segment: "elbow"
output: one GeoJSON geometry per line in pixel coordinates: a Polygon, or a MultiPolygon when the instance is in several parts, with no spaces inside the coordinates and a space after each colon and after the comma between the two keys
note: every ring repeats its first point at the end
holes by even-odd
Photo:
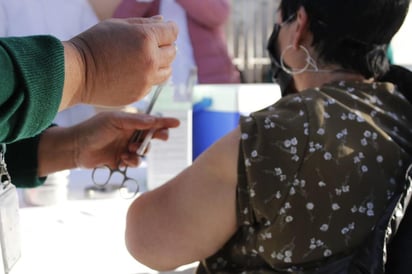
{"type": "Polygon", "coordinates": [[[156,234],[155,227],[151,228],[151,226],[146,224],[149,222],[150,218],[146,218],[144,210],[137,205],[136,200],[129,209],[127,214],[125,236],[125,241],[126,247],[130,255],[136,260],[142,264],[152,269],[159,271],[170,271],[175,269],[181,265],[176,263],[173,254],[168,254],[170,250],[167,248],[162,248],[162,241],[156,234]]]}
{"type": "Polygon", "coordinates": [[[167,258],[159,254],[155,253],[150,254],[150,248],[146,248],[144,244],[140,244],[135,237],[130,236],[130,232],[126,231],[126,247],[129,253],[135,260],[144,265],[154,270],[161,272],[168,271],[172,271],[181,265],[172,264],[171,262],[167,262],[167,258]]]}
{"type": "Polygon", "coordinates": [[[150,240],[145,239],[144,234],[146,237],[150,237],[150,235],[146,235],[145,230],[143,217],[141,215],[141,209],[135,203],[139,201],[134,201],[127,213],[126,221],[125,240],[126,247],[131,256],[136,260],[141,263],[151,268],[155,269],[151,257],[151,253],[153,253],[153,247],[150,246],[150,240]]]}

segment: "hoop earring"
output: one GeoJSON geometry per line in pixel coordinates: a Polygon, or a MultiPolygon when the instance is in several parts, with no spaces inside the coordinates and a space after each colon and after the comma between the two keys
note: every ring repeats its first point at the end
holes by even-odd
{"type": "Polygon", "coordinates": [[[280,57],[280,64],[283,70],[287,73],[291,75],[295,75],[300,74],[308,70],[309,67],[312,67],[315,72],[319,71],[316,62],[311,56],[308,50],[308,49],[301,45],[299,45],[299,49],[300,49],[304,52],[306,56],[305,60],[306,64],[303,68],[299,69],[288,69],[284,63],[284,56],[288,50],[292,48],[294,46],[290,45],[283,50],[283,51],[280,57]]]}

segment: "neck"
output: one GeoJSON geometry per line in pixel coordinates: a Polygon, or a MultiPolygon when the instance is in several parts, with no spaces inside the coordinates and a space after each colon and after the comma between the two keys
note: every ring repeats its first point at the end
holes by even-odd
{"type": "Polygon", "coordinates": [[[339,81],[351,81],[366,82],[371,80],[364,79],[366,78],[360,74],[350,71],[339,69],[335,69],[337,70],[333,70],[326,72],[306,72],[299,75],[294,75],[295,84],[298,91],[301,91],[310,88],[319,87],[327,83],[339,81]]]}

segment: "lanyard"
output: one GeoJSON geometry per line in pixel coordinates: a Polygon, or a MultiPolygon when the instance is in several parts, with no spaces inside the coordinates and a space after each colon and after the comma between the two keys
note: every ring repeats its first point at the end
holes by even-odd
{"type": "Polygon", "coordinates": [[[6,146],[3,142],[3,144],[1,144],[0,158],[0,183],[2,188],[5,189],[11,182],[11,178],[8,172],[6,163],[5,160],[6,146]]]}
{"type": "Polygon", "coordinates": [[[19,218],[18,211],[19,209],[17,192],[15,186],[11,183],[11,179],[6,166],[5,158],[6,146],[5,144],[1,144],[0,149],[0,249],[1,253],[0,268],[0,274],[4,273],[8,274],[19,259],[21,255],[19,224],[19,218]]]}

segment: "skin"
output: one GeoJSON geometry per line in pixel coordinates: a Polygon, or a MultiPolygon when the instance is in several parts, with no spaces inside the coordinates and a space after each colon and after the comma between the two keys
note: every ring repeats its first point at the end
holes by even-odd
{"type": "MultiPolygon", "coordinates": [[[[279,41],[281,52],[285,52],[284,57],[285,62],[292,68],[303,68],[306,64],[306,55],[300,48],[301,45],[308,49],[310,55],[316,60],[318,55],[316,51],[312,47],[313,36],[309,29],[308,15],[302,6],[298,11],[297,16],[297,20],[283,25],[279,34],[279,41]],[[285,51],[285,50],[287,46],[293,46],[290,48],[285,51]]],[[[294,83],[297,91],[300,91],[315,87],[320,86],[326,83],[338,80],[351,80],[366,81],[362,75],[353,73],[318,73],[311,71],[307,71],[303,73],[294,75],[294,83]]],[[[322,70],[334,70],[339,69],[339,65],[333,64],[322,64],[322,70]]],[[[278,22],[281,23],[282,18],[279,13],[278,22]]],[[[318,66],[320,63],[318,60],[318,66]]]]}
{"type": "Polygon", "coordinates": [[[110,19],[103,21],[86,31],[63,43],[65,55],[65,79],[60,110],[64,109],[79,103],[108,106],[123,106],[134,102],[144,97],[150,90],[152,86],[165,82],[171,75],[171,64],[176,55],[176,49],[174,43],[176,41],[178,32],[176,24],[171,22],[164,22],[161,16],[149,18],[110,19]]]}
{"type": "Polygon", "coordinates": [[[156,117],[143,114],[136,114],[124,112],[103,112],[81,123],[71,127],[52,127],[43,132],[40,139],[38,151],[38,176],[41,177],[60,170],[69,169],[80,167],[85,168],[93,168],[98,166],[107,165],[113,168],[119,165],[137,166],[139,163],[139,159],[135,152],[139,144],[129,144],[129,140],[135,130],[147,130],[153,128],[157,129],[154,138],[163,140],[167,140],[168,136],[168,129],[176,127],[180,124],[177,119],[164,117],[156,117]]]}
{"type": "MultiPolygon", "coordinates": [[[[186,12],[187,16],[206,28],[215,28],[223,25],[227,20],[230,14],[231,4],[229,0],[205,0],[201,1],[185,0],[175,0],[186,12]]],[[[160,4],[155,1],[150,1],[148,2],[132,0],[122,0],[116,9],[122,10],[120,17],[127,17],[131,16],[146,17],[151,15],[154,11],[152,10],[154,6],[160,4]]],[[[119,17],[115,10],[114,17],[119,17]]]]}
{"type": "Polygon", "coordinates": [[[226,22],[230,15],[231,5],[230,1],[226,0],[206,0],[202,1],[182,0],[175,1],[180,4],[185,10],[189,16],[199,24],[209,28],[215,28],[221,26],[226,22]]]}
{"type": "Polygon", "coordinates": [[[155,190],[145,193],[135,200],[129,209],[127,217],[126,242],[128,250],[136,259],[152,268],[161,271],[173,269],[180,265],[196,261],[212,254],[221,247],[236,230],[236,221],[235,206],[237,178],[236,174],[237,160],[237,147],[240,131],[236,130],[216,143],[204,153],[198,157],[192,165],[170,181],[155,190]]]}
{"type": "MultiPolygon", "coordinates": [[[[165,82],[171,76],[171,64],[176,55],[176,49],[174,45],[178,32],[176,24],[169,22],[164,22],[160,15],[150,18],[111,19],[104,21],[67,41],[63,42],[65,62],[65,77],[61,103],[59,111],[80,103],[96,105],[115,106],[123,106],[134,102],[142,98],[151,90],[152,86],[165,82]]],[[[152,128],[158,129],[153,138],[167,139],[167,129],[178,126],[179,121],[171,118],[158,118],[140,114],[133,114],[117,112],[99,114],[83,123],[68,128],[56,127],[49,128],[42,133],[38,149],[38,176],[42,177],[56,171],[78,167],[89,168],[104,165],[115,167],[122,165],[137,166],[139,161],[136,151],[139,144],[129,144],[129,140],[135,130],[146,130],[152,128]]]]}
{"type": "MultiPolygon", "coordinates": [[[[233,131],[218,141],[195,160],[193,164],[174,178],[155,190],[146,193],[135,199],[129,209],[127,217],[126,242],[128,249],[132,256],[142,263],[154,269],[162,271],[173,269],[181,265],[201,260],[217,252],[237,230],[236,213],[237,163],[239,151],[240,130],[238,128],[233,131]]],[[[292,45],[285,57],[285,61],[292,67],[299,68],[304,66],[304,59],[298,45],[304,45],[316,61],[317,54],[311,46],[312,35],[309,31],[308,23],[308,17],[304,9],[300,8],[297,15],[297,20],[283,26],[279,34],[279,46],[282,53],[287,46],[292,45]]],[[[294,83],[299,91],[336,80],[365,80],[361,75],[344,73],[321,73],[305,72],[294,76],[294,83]]],[[[330,69],[338,67],[329,63],[321,69],[330,69]]]]}
{"type": "Polygon", "coordinates": [[[88,2],[91,4],[99,19],[102,20],[107,19],[112,17],[113,12],[115,9],[118,4],[119,6],[120,0],[89,0],[88,2]]]}

